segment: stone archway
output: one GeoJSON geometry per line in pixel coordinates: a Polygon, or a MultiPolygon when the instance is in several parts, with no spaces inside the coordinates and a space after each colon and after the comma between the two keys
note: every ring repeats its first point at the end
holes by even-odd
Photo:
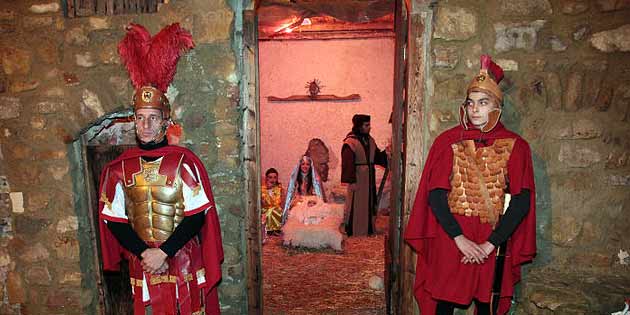
{"type": "Polygon", "coordinates": [[[96,298],[88,309],[95,314],[122,314],[131,312],[131,293],[126,269],[123,265],[120,273],[104,273],[100,261],[100,253],[97,209],[98,205],[97,191],[100,172],[106,163],[114,159],[128,147],[135,145],[135,133],[133,123],[125,122],[132,114],[131,110],[127,109],[105,115],[82,130],[76,140],[72,142],[69,157],[72,166],[71,171],[76,212],[79,219],[79,244],[82,257],[81,267],[86,287],[91,290],[96,298]],[[116,120],[122,122],[111,126],[116,120]]]}

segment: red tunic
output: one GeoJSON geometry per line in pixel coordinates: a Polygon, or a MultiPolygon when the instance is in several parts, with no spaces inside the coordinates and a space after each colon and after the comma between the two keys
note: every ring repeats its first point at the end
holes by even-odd
{"type": "MultiPolygon", "coordinates": [[[[177,174],[178,162],[182,160],[192,168],[196,167],[199,171],[199,179],[209,200],[208,204],[197,211],[192,211],[185,215],[191,215],[206,209],[205,221],[200,232],[201,250],[201,263],[205,270],[205,284],[201,285],[205,296],[205,314],[220,314],[217,287],[221,277],[221,264],[223,260],[223,250],[219,222],[208,176],[202,163],[195,154],[185,148],[177,146],[166,146],[161,148],[150,150],[143,150],[139,148],[133,148],[124,152],[116,159],[107,165],[101,175],[100,184],[100,189],[111,200],[114,193],[117,180],[108,180],[108,176],[119,179],[124,177],[121,172],[133,172],[133,170],[123,170],[115,168],[121,160],[138,159],[142,156],[149,157],[164,157],[163,167],[159,170],[160,174],[168,176],[167,182],[177,174]],[[177,155],[177,158],[172,159],[174,163],[165,162],[177,155]]],[[[102,212],[104,201],[99,200],[100,227],[100,236],[104,270],[119,270],[119,264],[122,259],[138,260],[130,253],[122,247],[104,223],[104,220],[112,219],[103,217],[102,212]]],[[[191,244],[187,244],[182,250],[188,250],[191,244]]]]}
{"type": "MultiPolygon", "coordinates": [[[[446,131],[436,138],[430,150],[421,178],[415,201],[404,236],[405,240],[411,245],[418,255],[414,288],[415,297],[423,314],[435,314],[437,299],[464,305],[469,305],[473,299],[489,303],[494,273],[495,259],[489,259],[482,264],[464,264],[460,262],[463,256],[453,241],[439,224],[430,207],[428,197],[431,190],[440,188],[450,190],[450,177],[452,169],[453,155],[451,144],[464,140],[475,139],[484,139],[491,142],[497,139],[516,138],[508,163],[509,194],[518,195],[523,188],[531,191],[530,210],[507,242],[507,249],[499,309],[499,314],[505,314],[509,309],[515,283],[521,279],[521,265],[532,260],[536,253],[535,186],[530,148],[526,141],[500,124],[488,133],[481,133],[478,129],[466,130],[462,127],[458,126],[446,131]]],[[[479,244],[487,241],[493,227],[489,224],[480,222],[479,217],[458,215],[453,215],[461,227],[465,237],[479,244]]],[[[491,253],[492,258],[497,253],[491,253]]]]}

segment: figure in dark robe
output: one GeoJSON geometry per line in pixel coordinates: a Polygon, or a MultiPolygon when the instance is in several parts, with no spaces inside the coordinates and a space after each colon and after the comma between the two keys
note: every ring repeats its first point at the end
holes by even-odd
{"type": "Polygon", "coordinates": [[[348,184],[344,214],[344,221],[345,233],[349,236],[361,236],[370,235],[375,232],[373,219],[377,209],[376,201],[375,165],[387,167],[387,154],[379,149],[369,133],[371,129],[370,116],[358,114],[352,117],[353,126],[352,131],[345,137],[342,149],[342,166],[341,183],[348,184]]]}

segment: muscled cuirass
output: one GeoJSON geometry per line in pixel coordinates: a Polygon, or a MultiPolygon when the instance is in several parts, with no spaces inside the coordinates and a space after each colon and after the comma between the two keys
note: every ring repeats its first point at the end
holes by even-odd
{"type": "Polygon", "coordinates": [[[181,177],[177,175],[172,185],[167,185],[167,176],[159,174],[161,160],[150,162],[142,160],[140,171],[133,175],[134,181],[131,185],[125,185],[125,197],[127,215],[134,231],[145,241],[163,241],[167,239],[182,220],[184,216],[184,202],[181,177]]]}
{"type": "Polygon", "coordinates": [[[503,211],[505,192],[507,188],[507,164],[514,145],[514,139],[499,139],[494,141],[491,146],[476,148],[473,140],[465,140],[451,145],[454,154],[451,182],[451,190],[448,195],[448,203],[452,213],[468,216],[479,216],[481,223],[495,224],[503,211]]]}

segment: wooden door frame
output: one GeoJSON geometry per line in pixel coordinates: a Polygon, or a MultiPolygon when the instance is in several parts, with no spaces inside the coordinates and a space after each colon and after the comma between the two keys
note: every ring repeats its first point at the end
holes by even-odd
{"type": "MultiPolygon", "coordinates": [[[[424,4],[421,0],[422,9],[414,10],[408,0],[395,0],[395,22],[396,34],[394,74],[394,98],[392,106],[392,157],[391,172],[392,184],[390,222],[390,236],[385,251],[389,266],[386,277],[390,281],[386,284],[387,308],[388,314],[419,314],[413,297],[413,279],[415,275],[415,255],[402,239],[419,180],[419,175],[426,153],[428,135],[427,102],[425,97],[427,88],[428,61],[431,29],[432,11],[428,0],[424,4]]],[[[243,132],[245,191],[248,198],[245,221],[248,314],[263,314],[263,301],[262,248],[259,220],[261,212],[260,205],[260,186],[261,176],[260,153],[260,123],[257,20],[256,7],[258,1],[243,11],[243,78],[241,91],[243,99],[243,132]]]]}

